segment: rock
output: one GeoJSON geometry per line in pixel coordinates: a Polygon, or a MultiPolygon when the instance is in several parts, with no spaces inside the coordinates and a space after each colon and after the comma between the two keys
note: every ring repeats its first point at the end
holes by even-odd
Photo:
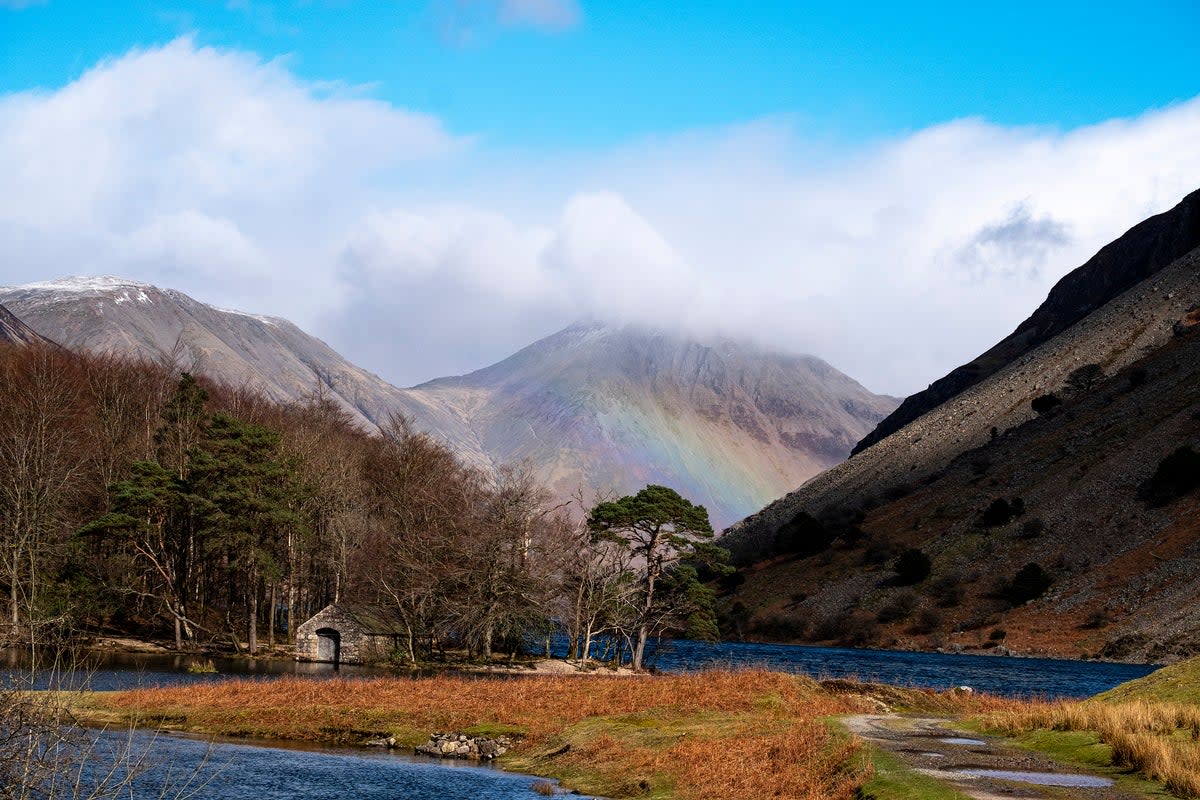
{"type": "Polygon", "coordinates": [[[506,737],[473,737],[465,734],[445,733],[436,733],[431,735],[429,741],[415,748],[415,753],[441,758],[454,758],[476,760],[489,760],[499,757],[509,750],[513,742],[506,737]]]}

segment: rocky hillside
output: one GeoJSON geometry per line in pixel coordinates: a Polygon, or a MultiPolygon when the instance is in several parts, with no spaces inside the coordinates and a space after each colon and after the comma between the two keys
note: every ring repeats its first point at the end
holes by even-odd
{"type": "MultiPolygon", "coordinates": [[[[1200,503],[1193,487],[1199,482],[1200,424],[1200,255],[1195,194],[1174,210],[1141,224],[1064,280],[1031,320],[1053,318],[1056,309],[1091,306],[1083,317],[1023,350],[903,427],[731,529],[725,538],[745,564],[743,585],[725,602],[731,624],[752,635],[813,640],[842,639],[905,647],[993,647],[1070,656],[1089,655],[1137,659],[1173,659],[1200,651],[1200,503]],[[1148,266],[1183,246],[1193,236],[1192,250],[1155,269],[1148,266]],[[910,548],[928,558],[928,575],[920,574],[921,558],[896,559],[910,548]]],[[[1030,321],[1017,331],[1049,331],[1030,321]]]]}
{"type": "Polygon", "coordinates": [[[1101,250],[1084,265],[1065,276],[1051,291],[1046,301],[1010,335],[971,362],[959,367],[924,390],[909,397],[873,431],[854,447],[855,454],[878,442],[924,414],[990,376],[1065,330],[1128,288],[1152,275],[1200,245],[1200,193],[1198,189],[1170,211],[1147,219],[1101,250]]]}
{"type": "Polygon", "coordinates": [[[896,399],[875,395],[817,358],[779,353],[732,341],[701,342],[641,328],[578,324],[537,342],[505,360],[476,372],[403,390],[354,365],[286,320],[214,308],[178,292],[114,278],[75,278],[0,290],[0,299],[38,331],[69,347],[152,358],[258,390],[280,402],[300,398],[319,388],[345,406],[365,426],[382,425],[393,412],[413,419],[417,427],[446,440],[465,458],[485,469],[527,458],[562,498],[580,489],[631,492],[651,481],[667,484],[708,507],[716,525],[727,524],[846,457],[854,443],[895,407],[896,399]]]}
{"type": "Polygon", "coordinates": [[[34,330],[24,323],[5,307],[0,304],[0,343],[23,345],[48,342],[45,338],[37,334],[34,330]]]}

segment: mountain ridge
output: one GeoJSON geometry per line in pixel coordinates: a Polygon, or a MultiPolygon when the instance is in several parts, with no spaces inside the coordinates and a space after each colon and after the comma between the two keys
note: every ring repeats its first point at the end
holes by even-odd
{"type": "Polygon", "coordinates": [[[11,304],[34,329],[54,334],[65,346],[148,357],[214,376],[226,383],[254,386],[276,401],[296,401],[319,389],[342,405],[364,427],[384,426],[393,413],[413,420],[417,428],[442,438],[468,462],[490,471],[499,464],[529,460],[561,499],[581,489],[629,493],[648,483],[667,483],[709,507],[716,525],[731,522],[802,480],[843,459],[854,443],[895,406],[896,399],[874,394],[816,357],[785,354],[725,338],[703,342],[643,327],[579,322],[529,345],[505,359],[464,375],[437,378],[409,388],[398,388],[350,362],[285,319],[214,308],[177,291],[110,276],[68,279],[0,289],[0,302],[11,304]]]}
{"type": "Polygon", "coordinates": [[[1138,223],[1117,239],[1101,248],[1091,259],[1059,280],[1039,307],[1008,336],[971,361],[957,368],[925,389],[906,398],[894,412],[853,448],[852,455],[866,449],[938,405],[951,399],[1042,343],[1065,330],[1108,300],[1167,266],[1200,245],[1200,189],[1184,197],[1174,208],[1138,223]]]}

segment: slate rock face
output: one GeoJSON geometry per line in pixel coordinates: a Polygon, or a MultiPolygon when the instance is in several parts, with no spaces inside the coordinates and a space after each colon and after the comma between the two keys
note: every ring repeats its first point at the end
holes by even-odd
{"type": "Polygon", "coordinates": [[[858,453],[890,435],[927,412],[956,396],[1065,330],[1123,292],[1200,246],[1200,189],[1186,197],[1173,209],[1145,220],[1103,248],[1085,264],[1063,277],[1050,292],[1045,302],[1009,336],[969,363],[959,367],[924,390],[911,396],[854,447],[853,453],[858,453]]]}

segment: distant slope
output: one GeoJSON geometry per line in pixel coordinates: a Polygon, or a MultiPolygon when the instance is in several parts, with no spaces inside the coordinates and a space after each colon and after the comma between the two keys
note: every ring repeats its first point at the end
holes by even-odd
{"type": "Polygon", "coordinates": [[[323,385],[365,425],[385,417],[397,389],[376,376],[349,363],[321,341],[305,333],[287,320],[214,308],[177,291],[108,276],[92,278],[73,278],[0,289],[0,302],[14,310],[33,329],[69,348],[139,357],[174,363],[182,369],[209,374],[234,386],[249,385],[276,401],[295,400],[323,385]]]}
{"type": "Polygon", "coordinates": [[[1145,220],[1102,249],[1085,264],[1067,275],[1052,289],[1044,303],[1010,335],[968,364],[959,367],[924,390],[909,397],[853,449],[855,453],[867,448],[997,371],[1063,331],[1127,289],[1200,246],[1200,194],[1199,190],[1187,196],[1173,209],[1145,220]]]}
{"type": "Polygon", "coordinates": [[[731,341],[703,343],[640,328],[579,324],[544,339],[494,365],[465,376],[441,379],[403,390],[354,365],[286,320],[214,308],[175,291],[110,277],[76,278],[0,290],[0,298],[35,329],[70,347],[166,360],[235,385],[248,385],[279,401],[300,399],[320,386],[366,426],[383,425],[392,413],[412,418],[418,428],[444,439],[467,460],[485,469],[526,458],[564,499],[579,489],[631,492],[650,482],[667,483],[708,508],[716,525],[727,524],[846,457],[852,445],[897,405],[895,399],[875,395],[818,359],[778,353],[731,341]]]}
{"type": "Polygon", "coordinates": [[[24,323],[5,307],[0,304],[0,343],[23,345],[46,343],[50,341],[35,332],[34,330],[24,323]]]}
{"type": "MultiPolygon", "coordinates": [[[[726,603],[740,602],[745,615],[738,625],[759,635],[819,641],[845,636],[890,646],[991,648],[1072,656],[1085,654],[1136,660],[1171,660],[1200,652],[1200,498],[1195,491],[1156,506],[1141,497],[1164,458],[1181,447],[1200,447],[1200,247],[1106,299],[1073,324],[879,442],[730,529],[725,539],[747,566],[745,583],[726,603]],[[797,530],[807,515],[821,519],[839,539],[817,556],[771,555],[778,533],[797,530]],[[1045,596],[1013,607],[1009,584],[1028,563],[1036,563],[1053,582],[1045,596]],[[895,585],[895,556],[912,546],[931,558],[932,574],[909,589],[895,585]],[[1063,403],[1040,417],[1032,408],[1033,399],[1053,392],[1063,403]],[[1010,519],[985,513],[999,500],[1015,507],[1010,519]]],[[[1128,253],[1131,274],[1141,275],[1148,258],[1134,249],[1128,253]]],[[[1142,240],[1153,251],[1160,243],[1142,240]]]]}
{"type": "Polygon", "coordinates": [[[412,394],[456,410],[475,433],[479,447],[499,463],[529,458],[562,496],[582,485],[628,493],[648,483],[667,484],[707,506],[717,524],[738,518],[741,509],[755,508],[756,499],[779,493],[795,475],[805,479],[845,459],[858,431],[865,431],[895,405],[895,400],[873,394],[816,357],[787,355],[729,341],[706,344],[646,329],[582,323],[569,327],[488,368],[460,378],[439,379],[410,390],[412,394]]]}

